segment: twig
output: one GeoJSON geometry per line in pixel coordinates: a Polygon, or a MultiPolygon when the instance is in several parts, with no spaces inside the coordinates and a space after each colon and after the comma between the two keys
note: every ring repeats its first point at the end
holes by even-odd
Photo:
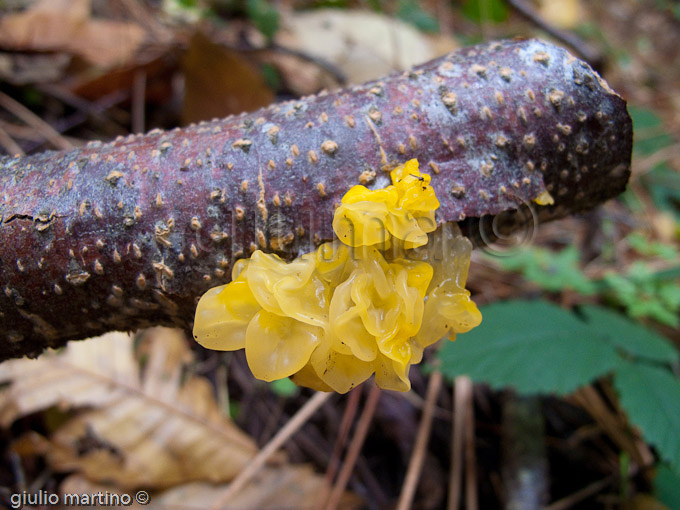
{"type": "Polygon", "coordinates": [[[241,52],[259,52],[268,50],[293,56],[316,65],[331,75],[336,81],[338,85],[343,86],[347,84],[347,79],[344,73],[333,63],[323,58],[298,49],[288,47],[272,41],[263,46],[259,46],[253,45],[245,36],[239,45],[235,45],[222,42],[222,46],[241,52]]]}
{"type": "Polygon", "coordinates": [[[322,510],[330,494],[332,481],[335,477],[340,461],[340,456],[350,432],[351,426],[357,411],[359,400],[363,386],[356,387],[349,393],[345,409],[343,414],[338,433],[331,456],[329,461],[324,479],[324,484],[317,499],[318,502],[316,506],[317,510],[322,510]]]}
{"type": "Polygon", "coordinates": [[[0,119],[0,126],[8,135],[14,139],[19,139],[33,142],[44,143],[44,138],[33,128],[27,125],[11,123],[4,120],[0,119]]]}
{"type": "Polygon", "coordinates": [[[573,394],[575,401],[585,409],[618,447],[625,451],[631,456],[632,460],[640,466],[648,466],[654,463],[654,456],[644,442],[635,440],[631,435],[630,431],[622,420],[613,412],[612,412],[603,399],[591,384],[580,389],[573,394]]]}
{"type": "Polygon", "coordinates": [[[465,474],[466,510],[478,510],[478,505],[477,483],[476,470],[475,426],[474,407],[474,402],[472,390],[471,385],[466,401],[467,409],[465,413],[465,474]]]}
{"type": "Polygon", "coordinates": [[[22,149],[6,131],[0,125],[0,145],[5,149],[8,154],[13,155],[17,154],[21,156],[26,155],[22,149]]]}
{"type": "Polygon", "coordinates": [[[130,14],[131,18],[144,25],[147,30],[147,33],[151,35],[158,45],[165,43],[169,43],[173,37],[171,31],[167,29],[157,20],[155,16],[151,14],[147,8],[137,0],[121,0],[121,3],[125,5],[130,14]]]}
{"type": "Polygon", "coordinates": [[[425,405],[417,434],[413,452],[410,459],[404,483],[397,506],[397,510],[406,510],[410,509],[417,487],[425,457],[431,429],[436,401],[440,391],[442,383],[442,375],[439,370],[435,370],[430,377],[426,394],[425,405]]]}
{"type": "Polygon", "coordinates": [[[352,474],[358,457],[364,442],[374,415],[381,391],[375,384],[372,384],[368,397],[363,409],[362,414],[357,424],[356,429],[344,461],[344,463],[326,506],[326,510],[335,510],[339,503],[343,493],[352,474]]]}
{"type": "Polygon", "coordinates": [[[615,475],[610,475],[602,479],[594,482],[571,494],[554,502],[547,506],[543,507],[543,510],[566,510],[587,498],[599,492],[611,484],[615,478],[615,475]]]}
{"type": "Polygon", "coordinates": [[[299,430],[302,426],[316,411],[320,407],[331,397],[332,393],[317,392],[277,433],[261,451],[257,454],[243,471],[232,481],[227,489],[216,503],[212,506],[212,510],[217,510],[221,508],[243,488],[259,471],[273,454],[295,433],[299,430]]]}
{"type": "Polygon", "coordinates": [[[51,126],[30,110],[19,103],[4,93],[0,91],[0,106],[1,106],[41,133],[45,139],[49,141],[55,147],[59,149],[71,149],[75,147],[51,126]]]}
{"type": "MultiPolygon", "coordinates": [[[[419,395],[414,392],[407,392],[397,395],[406,401],[411,405],[418,410],[422,411],[425,404],[425,399],[419,395]]],[[[450,411],[447,410],[440,405],[436,405],[434,411],[434,418],[439,419],[446,421],[450,420],[450,411]]]]}
{"type": "Polygon", "coordinates": [[[39,353],[46,347],[58,348],[73,339],[88,338],[115,329],[132,330],[152,324],[191,328],[199,295],[230,280],[232,263],[258,249],[278,253],[288,259],[314,249],[315,243],[333,239],[332,218],[335,205],[358,180],[385,178],[384,172],[413,157],[432,175],[432,185],[440,201],[437,222],[466,220],[463,229],[478,242],[480,218],[502,214],[504,234],[508,222],[519,230],[526,218],[511,212],[549,190],[555,206],[532,206],[541,221],[592,208],[624,190],[628,179],[633,129],[624,102],[585,65],[563,50],[537,40],[493,43],[446,56],[374,83],[272,106],[249,114],[173,130],[121,137],[110,143],[93,142],[78,150],[37,154],[22,158],[0,157],[0,260],[15,262],[3,264],[3,290],[0,294],[0,359],[39,353]],[[482,152],[490,156],[480,163],[482,152]]]}
{"type": "Polygon", "coordinates": [[[465,376],[460,376],[456,378],[452,387],[453,393],[453,419],[451,453],[451,464],[449,482],[448,503],[447,510],[458,510],[460,503],[462,489],[463,473],[463,466],[465,439],[465,430],[466,416],[468,409],[468,402],[472,397],[472,383],[469,377],[465,376]]]}
{"type": "Polygon", "coordinates": [[[558,40],[569,46],[582,58],[591,64],[594,68],[598,69],[603,65],[601,53],[587,44],[578,37],[572,33],[558,28],[552,25],[539,16],[525,0],[508,0],[508,3],[520,14],[546,32],[558,40]]]}
{"type": "Polygon", "coordinates": [[[276,43],[272,43],[267,49],[294,56],[303,60],[313,63],[331,75],[340,86],[347,84],[347,79],[344,73],[336,66],[327,60],[300,50],[286,47],[276,43]]]}

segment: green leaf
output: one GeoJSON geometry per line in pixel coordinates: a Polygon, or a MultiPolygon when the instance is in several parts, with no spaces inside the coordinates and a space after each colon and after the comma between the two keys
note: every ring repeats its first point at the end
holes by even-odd
{"type": "Polygon", "coordinates": [[[246,11],[249,18],[260,32],[270,41],[278,29],[279,25],[279,14],[275,7],[271,5],[268,0],[247,0],[246,7],[246,11]]]}
{"type": "Polygon", "coordinates": [[[614,384],[620,398],[621,405],[626,412],[631,422],[641,430],[646,441],[654,445],[663,459],[680,468],[680,401],[680,381],[669,371],[663,368],[639,363],[623,362],[615,373],[614,384]]]}
{"type": "Polygon", "coordinates": [[[280,90],[281,85],[281,78],[277,68],[272,65],[268,63],[263,63],[260,67],[260,71],[265,82],[268,88],[274,91],[280,90]]]}
{"type": "Polygon", "coordinates": [[[626,242],[639,253],[642,255],[654,257],[660,257],[670,261],[678,260],[680,256],[677,249],[672,245],[649,240],[645,236],[638,232],[634,232],[626,237],[626,242]]]}
{"type": "Polygon", "coordinates": [[[282,397],[292,397],[298,393],[299,387],[288,378],[283,379],[275,380],[269,383],[272,390],[278,395],[282,397]]]}
{"type": "Polygon", "coordinates": [[[614,349],[587,325],[570,312],[544,301],[510,301],[482,307],[483,323],[465,335],[459,335],[455,342],[446,344],[439,353],[443,373],[450,378],[467,373],[475,382],[485,382],[496,388],[513,387],[521,394],[549,393],[566,394],[613,370],[619,361],[614,349]]]}
{"type": "Polygon", "coordinates": [[[648,156],[673,143],[673,137],[663,129],[661,118],[656,113],[651,110],[630,105],[628,109],[632,119],[635,135],[633,150],[635,154],[639,156],[648,156]]]}
{"type": "Polygon", "coordinates": [[[595,285],[584,275],[579,266],[579,252],[575,246],[569,246],[558,252],[538,247],[530,247],[522,249],[509,256],[494,258],[503,269],[521,272],[528,280],[534,282],[543,289],[553,292],[558,292],[568,289],[587,295],[593,294],[596,290],[595,285]]]}
{"type": "MultiPolygon", "coordinates": [[[[634,156],[649,156],[674,143],[674,139],[664,128],[661,118],[651,110],[630,105],[628,109],[632,119],[635,133],[633,148],[634,156]]],[[[680,174],[676,172],[664,161],[660,161],[651,170],[641,177],[641,182],[649,191],[656,206],[663,210],[676,212],[680,211],[680,174]]]]}
{"type": "Polygon", "coordinates": [[[470,19],[479,23],[482,23],[490,21],[498,23],[505,21],[508,15],[508,8],[503,0],[465,0],[462,9],[464,15],[470,19]]]}
{"type": "Polygon", "coordinates": [[[331,8],[346,9],[350,7],[349,0],[316,0],[311,8],[317,9],[322,8],[331,8]]]}
{"type": "Polygon", "coordinates": [[[424,32],[435,33],[439,31],[439,25],[437,19],[423,9],[416,0],[400,0],[398,6],[396,16],[404,21],[413,25],[420,30],[424,32]]]}
{"type": "Polygon", "coordinates": [[[665,163],[661,163],[652,170],[640,178],[643,185],[649,190],[654,204],[662,210],[676,213],[676,221],[680,216],[680,173],[676,172],[665,163]]]}
{"type": "Polygon", "coordinates": [[[677,275],[672,271],[656,273],[652,271],[647,263],[639,260],[633,263],[625,276],[614,273],[607,273],[602,280],[606,294],[625,307],[627,314],[634,318],[648,317],[672,327],[680,325],[678,314],[680,310],[680,287],[676,281],[677,275]]]}
{"type": "Polygon", "coordinates": [[[588,324],[605,336],[606,341],[616,348],[633,356],[663,363],[677,363],[680,358],[680,354],[677,350],[667,339],[650,329],[644,327],[628,319],[620,314],[602,307],[592,305],[579,308],[588,324]]]}
{"type": "Polygon", "coordinates": [[[669,509],[680,509],[680,474],[667,465],[663,464],[658,468],[654,482],[654,489],[655,497],[661,502],[668,506],[669,509]]]}

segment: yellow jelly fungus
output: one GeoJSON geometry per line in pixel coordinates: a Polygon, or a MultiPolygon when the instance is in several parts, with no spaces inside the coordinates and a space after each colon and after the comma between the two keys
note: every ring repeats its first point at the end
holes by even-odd
{"type": "Polygon", "coordinates": [[[383,245],[393,237],[403,241],[406,248],[412,248],[425,245],[428,241],[427,233],[434,231],[436,227],[434,211],[439,207],[439,203],[430,184],[430,175],[420,173],[417,160],[413,159],[391,171],[393,185],[383,189],[370,190],[360,185],[354,186],[346,193],[334,215],[333,229],[341,242],[353,247],[362,246],[383,245]]]}
{"type": "Polygon", "coordinates": [[[546,190],[546,191],[541,192],[537,197],[532,200],[539,205],[552,205],[554,204],[554,200],[550,193],[546,190]]]}
{"type": "Polygon", "coordinates": [[[240,260],[234,265],[231,283],[211,289],[201,297],[196,312],[194,336],[202,346],[218,350],[234,350],[245,348],[248,364],[255,377],[267,381],[289,377],[298,384],[323,391],[347,392],[373,375],[380,388],[402,391],[410,390],[409,367],[422,359],[423,349],[444,337],[455,339],[455,334],[467,331],[481,323],[481,315],[465,287],[472,246],[453,223],[436,228],[434,213],[439,203],[430,184],[430,175],[419,173],[417,160],[411,160],[391,172],[392,185],[378,191],[355,185],[343,198],[335,213],[333,226],[339,241],[322,244],[317,251],[303,255],[288,263],[276,255],[255,251],[249,260],[240,260]]]}

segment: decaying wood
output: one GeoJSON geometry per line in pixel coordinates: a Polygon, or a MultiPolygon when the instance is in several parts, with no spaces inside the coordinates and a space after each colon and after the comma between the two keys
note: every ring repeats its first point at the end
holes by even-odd
{"type": "Polygon", "coordinates": [[[0,159],[0,359],[40,353],[44,349],[116,329],[132,329],[161,324],[190,328],[197,299],[209,288],[229,281],[232,262],[260,248],[290,257],[332,237],[331,217],[343,194],[356,183],[379,188],[389,183],[388,170],[410,158],[418,158],[423,169],[433,175],[432,183],[441,202],[438,221],[458,221],[509,211],[549,190],[556,205],[537,208],[541,220],[591,208],[624,190],[629,174],[632,130],[624,102],[586,65],[562,49],[537,40],[494,43],[461,50],[411,70],[366,85],[271,106],[253,113],[178,129],[118,139],[110,143],[93,142],[81,149],[0,159]]]}

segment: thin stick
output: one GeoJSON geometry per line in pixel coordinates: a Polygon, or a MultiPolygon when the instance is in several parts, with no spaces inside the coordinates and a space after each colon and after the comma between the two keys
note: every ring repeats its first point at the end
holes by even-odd
{"type": "Polygon", "coordinates": [[[473,389],[471,381],[470,386],[466,396],[466,403],[467,409],[466,413],[465,434],[465,453],[466,475],[465,479],[466,483],[466,506],[467,510],[478,510],[478,504],[476,469],[475,433],[474,402],[472,390],[473,389]]]}
{"type": "Polygon", "coordinates": [[[62,149],[73,149],[74,145],[67,140],[50,125],[30,110],[4,93],[0,92],[0,105],[8,111],[41,133],[44,138],[57,148],[62,149]]]}
{"type": "Polygon", "coordinates": [[[440,371],[436,370],[431,376],[428,385],[423,413],[417,434],[413,453],[412,453],[404,483],[397,507],[397,510],[406,510],[410,509],[417,487],[424,461],[430,435],[436,401],[440,391],[443,379],[440,371]]]}
{"type": "Polygon", "coordinates": [[[335,510],[339,503],[343,493],[352,474],[358,457],[369,429],[381,392],[382,391],[373,383],[359,420],[353,438],[346,455],[344,463],[326,506],[326,510],[335,510]]]}
{"type": "Polygon", "coordinates": [[[549,505],[544,507],[543,510],[567,510],[576,504],[593,495],[598,493],[612,483],[615,478],[612,474],[602,479],[594,482],[563,498],[556,501],[549,505]]]}
{"type": "Polygon", "coordinates": [[[596,50],[586,43],[573,33],[568,31],[562,30],[554,26],[549,23],[536,13],[529,3],[524,0],[508,0],[509,5],[513,8],[520,14],[546,32],[565,44],[571,47],[579,56],[587,61],[595,68],[601,67],[602,61],[602,55],[596,50]]]}
{"type": "Polygon", "coordinates": [[[648,466],[652,464],[654,459],[653,455],[647,446],[643,442],[637,443],[631,433],[626,426],[624,422],[611,411],[606,403],[591,384],[577,390],[573,395],[574,399],[591,415],[603,430],[622,450],[626,451],[637,464],[641,466],[648,466]]]}
{"type": "Polygon", "coordinates": [[[8,154],[13,156],[16,155],[25,156],[25,154],[21,147],[17,144],[11,136],[0,126],[0,145],[6,150],[8,154]]]}
{"type": "Polygon", "coordinates": [[[255,476],[268,460],[294,433],[298,431],[315,412],[331,397],[332,393],[317,392],[279,431],[267,444],[252,460],[248,465],[231,483],[220,499],[212,506],[212,510],[218,510],[231,499],[255,476]]]}
{"type": "Polygon", "coordinates": [[[460,376],[455,379],[453,387],[453,398],[454,402],[453,411],[453,426],[451,452],[451,457],[452,461],[449,482],[448,505],[447,510],[458,510],[460,503],[462,490],[465,428],[465,419],[467,411],[467,407],[466,402],[471,392],[472,386],[470,379],[466,376],[460,376]]]}
{"type": "Polygon", "coordinates": [[[328,499],[330,494],[332,482],[337,472],[342,451],[346,443],[358,406],[359,400],[363,386],[359,386],[358,388],[354,388],[349,394],[335,443],[328,465],[324,479],[324,483],[317,499],[316,510],[322,510],[328,499]]]}

